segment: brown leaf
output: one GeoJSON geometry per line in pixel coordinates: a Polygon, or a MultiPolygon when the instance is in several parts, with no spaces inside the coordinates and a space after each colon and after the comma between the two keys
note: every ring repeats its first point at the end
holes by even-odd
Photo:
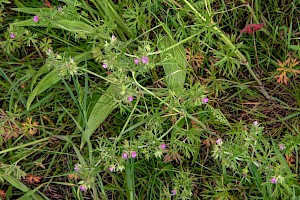
{"type": "Polygon", "coordinates": [[[36,183],[40,183],[40,181],[42,177],[40,176],[35,176],[31,174],[30,174],[25,177],[25,181],[30,184],[36,183]]]}
{"type": "Polygon", "coordinates": [[[182,156],[179,154],[175,152],[170,152],[172,153],[167,153],[164,158],[164,161],[165,163],[170,162],[175,160],[178,164],[179,163],[182,161],[182,156]]]}

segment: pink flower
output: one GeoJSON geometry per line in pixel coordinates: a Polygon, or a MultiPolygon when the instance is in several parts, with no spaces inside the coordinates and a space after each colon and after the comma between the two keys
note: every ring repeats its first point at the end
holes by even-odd
{"type": "Polygon", "coordinates": [[[277,183],[277,179],[274,177],[273,178],[272,177],[270,181],[272,184],[276,184],[277,183]]]}
{"type": "Polygon", "coordinates": [[[13,33],[11,33],[10,36],[13,40],[15,38],[15,34],[13,33]]]}
{"type": "Polygon", "coordinates": [[[127,98],[129,102],[132,102],[133,100],[133,96],[130,96],[127,98]]]}
{"type": "Polygon", "coordinates": [[[176,193],[178,192],[174,189],[170,192],[174,195],[178,194],[176,193]]]}
{"type": "Polygon", "coordinates": [[[255,126],[259,125],[258,124],[258,121],[254,121],[253,124],[255,126]]]}
{"type": "Polygon", "coordinates": [[[128,154],[126,153],[122,153],[122,157],[123,159],[127,159],[128,158],[128,154]]]}
{"type": "Polygon", "coordinates": [[[113,165],[109,167],[109,171],[113,172],[115,168],[113,165]]]}
{"type": "Polygon", "coordinates": [[[162,150],[166,149],[166,144],[164,143],[162,144],[161,145],[161,149],[164,149],[162,150]]]}
{"type": "Polygon", "coordinates": [[[82,191],[86,191],[86,190],[85,186],[82,185],[78,188],[82,191]]]}
{"type": "Polygon", "coordinates": [[[74,170],[77,171],[79,170],[78,164],[75,164],[74,170]]]}
{"type": "Polygon", "coordinates": [[[39,21],[39,17],[38,16],[34,16],[33,19],[34,22],[38,22],[39,21]]]}
{"type": "Polygon", "coordinates": [[[208,98],[203,98],[202,101],[205,105],[208,101],[208,98]]]}
{"type": "Polygon", "coordinates": [[[132,153],[131,151],[131,156],[132,158],[136,158],[137,156],[137,152],[133,151],[132,153]]]}
{"type": "Polygon", "coordinates": [[[139,59],[134,59],[134,63],[137,64],[139,63],[139,59]]]}
{"type": "Polygon", "coordinates": [[[103,64],[102,67],[106,69],[107,68],[107,64],[103,64]]]}
{"type": "Polygon", "coordinates": [[[111,40],[113,41],[117,40],[116,39],[115,35],[112,35],[111,40]]]}
{"type": "Polygon", "coordinates": [[[216,143],[217,145],[222,144],[222,139],[220,138],[216,140],[216,143]]]}
{"type": "Polygon", "coordinates": [[[283,144],[279,144],[280,149],[283,150],[285,149],[285,146],[283,144]]]}
{"type": "Polygon", "coordinates": [[[148,64],[149,60],[147,56],[142,56],[142,58],[141,59],[144,64],[148,64]]]}

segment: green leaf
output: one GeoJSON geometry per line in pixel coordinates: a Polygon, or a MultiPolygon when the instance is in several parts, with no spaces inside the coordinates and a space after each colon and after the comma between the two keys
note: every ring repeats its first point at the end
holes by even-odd
{"type": "Polygon", "coordinates": [[[77,32],[81,31],[90,34],[95,32],[95,29],[91,26],[85,23],[78,21],[63,20],[59,20],[55,22],[55,25],[63,29],[73,32],[77,32]]]}
{"type": "Polygon", "coordinates": [[[91,51],[85,51],[87,52],[79,53],[81,54],[75,56],[74,59],[75,62],[78,63],[82,62],[83,61],[88,60],[93,58],[91,51]]]}
{"type": "MultiPolygon", "coordinates": [[[[25,185],[17,179],[11,176],[3,176],[3,178],[13,186],[20,190],[24,192],[29,192],[32,190],[30,189],[25,185]]],[[[39,200],[43,200],[43,198],[36,194],[32,194],[34,193],[30,194],[34,199],[39,200]]]]}
{"type": "Polygon", "coordinates": [[[18,200],[31,200],[32,199],[32,195],[34,195],[40,188],[44,186],[42,183],[41,185],[40,185],[32,190],[31,190],[22,196],[23,197],[18,198],[18,200]]]}
{"type": "Polygon", "coordinates": [[[168,87],[176,93],[180,93],[184,89],[184,85],[186,76],[186,72],[187,62],[186,63],[185,53],[183,45],[177,45],[175,46],[174,47],[175,43],[169,38],[167,37],[163,37],[160,43],[160,51],[162,51],[161,58],[163,62],[163,67],[166,75],[165,79],[168,87]],[[172,46],[175,48],[164,50],[172,46]]]}
{"type": "Polygon", "coordinates": [[[114,109],[115,108],[117,103],[114,100],[113,95],[116,91],[118,87],[114,85],[110,85],[105,92],[97,101],[97,102],[93,108],[88,119],[86,129],[83,134],[84,134],[82,140],[81,146],[80,150],[84,145],[85,143],[87,138],[91,138],[90,137],[100,125],[109,115],[114,109]]]}
{"type": "Polygon", "coordinates": [[[118,14],[117,9],[117,8],[114,3],[110,0],[96,0],[97,3],[101,8],[104,12],[102,13],[105,13],[103,17],[109,18],[114,20],[121,28],[120,30],[124,32],[129,37],[127,38],[132,38],[133,36],[133,34],[131,30],[127,25],[121,15],[118,14]]]}
{"type": "Polygon", "coordinates": [[[35,97],[43,92],[59,81],[61,80],[61,76],[59,76],[56,70],[53,70],[50,72],[45,76],[43,78],[37,85],[33,91],[30,94],[28,98],[26,106],[26,107],[28,111],[32,102],[35,97]]]}
{"type": "Polygon", "coordinates": [[[21,12],[29,14],[33,14],[40,13],[42,11],[43,13],[48,12],[50,12],[50,8],[34,8],[22,7],[20,8],[14,8],[10,9],[18,12],[21,12]]]}
{"type": "MultiPolygon", "coordinates": [[[[83,32],[86,34],[94,34],[95,30],[95,28],[85,23],[79,21],[63,20],[59,20],[51,22],[42,20],[38,22],[34,22],[33,19],[29,19],[23,21],[17,22],[10,24],[13,26],[36,26],[41,27],[56,28],[78,33],[79,32],[83,32]]],[[[111,37],[106,36],[103,36],[104,39],[108,39],[111,37]]]]}
{"type": "Polygon", "coordinates": [[[20,8],[21,7],[26,7],[18,0],[14,0],[14,4],[18,7],[20,8]]]}
{"type": "Polygon", "coordinates": [[[295,45],[291,45],[290,48],[297,51],[300,51],[300,46],[295,45]]]}
{"type": "Polygon", "coordinates": [[[44,21],[34,22],[33,19],[34,18],[18,22],[12,23],[11,26],[17,26],[21,27],[26,26],[33,26],[44,27],[55,28],[59,28],[59,26],[54,25],[56,24],[51,24],[48,22],[44,21]]]}
{"type": "Polygon", "coordinates": [[[5,80],[9,83],[12,89],[15,90],[16,93],[18,94],[23,105],[25,106],[26,101],[25,99],[19,90],[18,87],[15,86],[15,85],[6,74],[0,67],[0,74],[4,79],[5,80]]]}
{"type": "Polygon", "coordinates": [[[46,73],[50,71],[49,67],[47,65],[43,65],[35,74],[32,79],[31,84],[31,89],[32,91],[33,87],[35,84],[37,80],[37,78],[46,73]]]}
{"type": "MultiPolygon", "coordinates": [[[[32,102],[35,97],[36,96],[41,93],[43,92],[59,81],[61,80],[61,76],[58,75],[57,71],[53,70],[50,72],[42,79],[31,93],[29,97],[28,98],[26,108],[27,106],[27,110],[29,109],[32,102]]],[[[91,52],[89,51],[81,53],[80,54],[74,57],[75,62],[79,63],[85,60],[87,60],[91,58],[91,52]]],[[[44,64],[34,76],[32,81],[31,88],[31,90],[36,82],[36,79],[43,74],[49,71],[48,67],[45,65],[44,64]]]]}

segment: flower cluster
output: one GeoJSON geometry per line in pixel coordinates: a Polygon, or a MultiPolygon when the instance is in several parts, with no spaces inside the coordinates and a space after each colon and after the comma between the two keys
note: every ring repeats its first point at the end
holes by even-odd
{"type": "Polygon", "coordinates": [[[149,58],[146,56],[141,56],[143,57],[134,59],[134,63],[136,64],[140,64],[138,63],[141,62],[144,64],[148,64],[149,62],[149,58]]]}
{"type": "MultiPolygon", "coordinates": [[[[131,157],[132,158],[136,158],[137,156],[137,152],[135,151],[133,151],[130,153],[131,157]]],[[[123,154],[122,152],[122,158],[124,159],[128,159],[129,156],[128,153],[124,152],[123,154]]]]}

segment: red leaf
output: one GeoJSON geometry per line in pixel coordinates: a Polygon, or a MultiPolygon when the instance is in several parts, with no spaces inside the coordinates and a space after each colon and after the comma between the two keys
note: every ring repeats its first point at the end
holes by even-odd
{"type": "Polygon", "coordinates": [[[251,24],[247,25],[243,30],[242,28],[241,33],[243,33],[252,34],[258,30],[259,30],[265,25],[263,24],[251,24]]]}

